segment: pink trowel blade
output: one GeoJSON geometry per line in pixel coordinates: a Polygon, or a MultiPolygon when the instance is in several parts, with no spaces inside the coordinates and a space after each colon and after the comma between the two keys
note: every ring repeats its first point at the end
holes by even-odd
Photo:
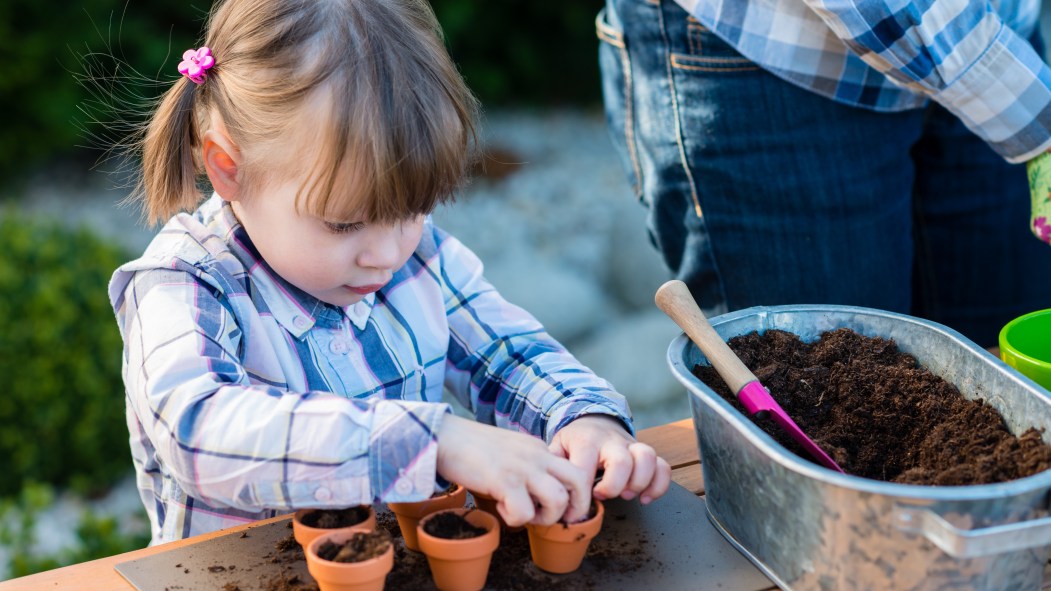
{"type": "Polygon", "coordinates": [[[746,384],[737,394],[739,400],[751,416],[764,411],[794,440],[798,443],[820,464],[830,469],[843,473],[844,471],[824,450],[805,434],[802,430],[773,398],[768,390],[757,380],[746,384]]]}

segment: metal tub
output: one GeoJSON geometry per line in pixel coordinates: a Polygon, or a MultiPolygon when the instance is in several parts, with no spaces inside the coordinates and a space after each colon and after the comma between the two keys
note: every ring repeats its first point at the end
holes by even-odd
{"type": "MultiPolygon", "coordinates": [[[[668,357],[674,375],[687,387],[701,456],[709,518],[724,536],[783,589],[805,590],[1040,589],[1051,545],[1051,518],[1047,518],[1051,471],[1000,484],[955,487],[903,485],[836,473],[793,455],[689,372],[694,365],[709,363],[684,334],[669,346],[668,357]]],[[[866,308],[826,305],[754,307],[712,318],[710,323],[724,339],[755,331],[782,328],[811,343],[823,332],[844,326],[864,335],[895,339],[900,349],[954,385],[969,399],[983,398],[1002,414],[1009,429],[1017,435],[1030,426],[1043,429],[1045,442],[1051,435],[1051,401],[1048,392],[957,332],[942,325],[909,316],[866,308]]]]}

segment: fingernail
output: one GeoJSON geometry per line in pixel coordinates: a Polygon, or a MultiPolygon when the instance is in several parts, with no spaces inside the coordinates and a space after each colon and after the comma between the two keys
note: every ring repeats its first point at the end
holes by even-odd
{"type": "Polygon", "coordinates": [[[652,498],[648,496],[642,496],[640,500],[640,501],[643,505],[647,505],[652,502],[652,498]]]}
{"type": "Polygon", "coordinates": [[[621,498],[625,500],[629,500],[629,501],[635,498],[636,494],[632,491],[625,491],[621,494],[621,498]]]}

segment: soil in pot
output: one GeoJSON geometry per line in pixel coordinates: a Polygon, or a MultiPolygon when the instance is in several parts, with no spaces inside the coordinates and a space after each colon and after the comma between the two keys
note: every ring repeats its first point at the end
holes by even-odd
{"type": "Polygon", "coordinates": [[[424,517],[432,513],[445,509],[463,507],[466,501],[467,492],[465,488],[456,484],[452,484],[443,490],[433,494],[430,498],[416,502],[397,502],[388,504],[389,509],[397,515],[402,529],[406,546],[412,550],[419,550],[416,533],[416,524],[424,517]]]}
{"type": "MultiPolygon", "coordinates": [[[[900,351],[893,339],[866,337],[846,327],[823,333],[815,343],[805,343],[794,333],[771,329],[761,335],[755,332],[729,339],[728,344],[791,417],[849,474],[890,482],[927,485],[967,485],[1003,482],[1020,478],[1051,468],[1051,446],[1043,442],[1040,432],[1032,427],[1016,437],[1008,431],[1000,414],[981,399],[969,400],[952,384],[918,364],[915,358],[900,351]]],[[[692,373],[745,415],[744,409],[712,367],[696,365],[692,373]]],[[[769,418],[752,420],[779,443],[810,462],[810,457],[769,418]]]]}
{"type": "Polygon", "coordinates": [[[472,508],[445,509],[424,517],[418,525],[418,540],[420,549],[426,556],[435,586],[441,591],[481,591],[485,585],[493,553],[499,545],[500,537],[499,523],[492,514],[472,508]]]}
{"type": "Polygon", "coordinates": [[[372,512],[368,506],[363,505],[337,510],[316,510],[305,513],[300,521],[305,525],[314,528],[328,529],[348,527],[364,522],[372,512]]]}
{"type": "Polygon", "coordinates": [[[293,530],[296,541],[304,547],[314,539],[328,532],[342,530],[371,531],[375,529],[375,522],[374,511],[370,505],[361,505],[343,509],[329,510],[304,509],[296,511],[293,517],[293,530]]]}
{"type": "Polygon", "coordinates": [[[441,512],[425,522],[423,528],[426,533],[439,538],[454,540],[475,538],[485,534],[487,529],[473,525],[462,515],[454,512],[441,512]]]}
{"type": "Polygon", "coordinates": [[[326,540],[320,543],[317,549],[317,555],[326,560],[334,562],[349,563],[362,562],[380,556],[390,548],[392,541],[390,534],[385,529],[369,533],[360,532],[350,537],[341,543],[336,543],[326,540]]]}
{"type": "Polygon", "coordinates": [[[310,574],[316,581],[321,591],[383,591],[386,577],[392,568],[394,559],[392,539],[388,532],[382,530],[369,532],[335,529],[312,541],[306,548],[307,567],[310,574]]]}

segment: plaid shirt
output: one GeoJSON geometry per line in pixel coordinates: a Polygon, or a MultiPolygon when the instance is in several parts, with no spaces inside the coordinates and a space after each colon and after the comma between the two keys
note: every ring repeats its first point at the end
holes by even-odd
{"type": "Polygon", "coordinates": [[[887,112],[922,107],[932,98],[959,117],[970,129],[1010,162],[1023,162],[1051,147],[1051,71],[1026,40],[1038,23],[1040,0],[1001,0],[994,2],[959,0],[675,0],[695,18],[763,68],[787,80],[843,103],[887,112]]]}
{"type": "Polygon", "coordinates": [[[131,446],[139,490],[153,527],[153,543],[182,538],[305,507],[342,507],[361,503],[418,500],[432,495],[437,483],[435,434],[449,406],[440,402],[445,387],[481,421],[549,440],[559,428],[583,414],[600,413],[618,417],[631,429],[627,403],[610,385],[582,366],[527,313],[507,302],[482,278],[482,264],[464,245],[428,222],[415,253],[382,290],[345,309],[325,304],[282,280],[262,261],[227,204],[214,195],[193,215],[179,214],[162,229],[141,258],[121,266],[111,279],[110,295],[124,341],[124,375],[131,446]]]}

